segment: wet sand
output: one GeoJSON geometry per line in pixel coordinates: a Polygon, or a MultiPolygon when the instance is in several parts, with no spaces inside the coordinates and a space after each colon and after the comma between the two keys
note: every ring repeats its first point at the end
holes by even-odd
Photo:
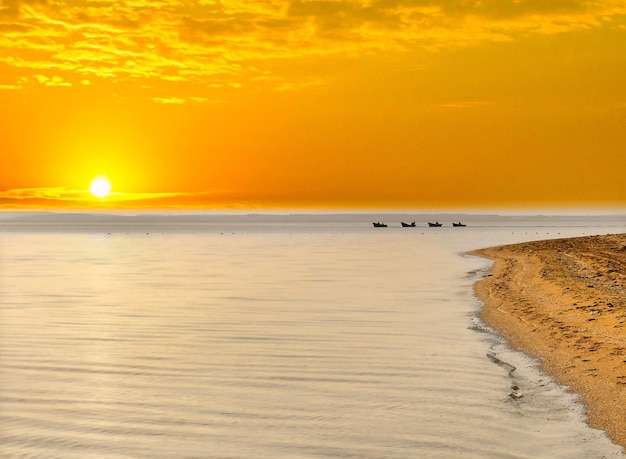
{"type": "Polygon", "coordinates": [[[470,254],[494,260],[490,275],[476,283],[475,291],[485,305],[481,312],[482,319],[501,333],[514,347],[538,358],[544,370],[553,375],[561,383],[581,395],[581,401],[586,405],[590,426],[605,430],[614,442],[626,448],[626,234],[618,234],[532,242],[477,250],[470,254]]]}

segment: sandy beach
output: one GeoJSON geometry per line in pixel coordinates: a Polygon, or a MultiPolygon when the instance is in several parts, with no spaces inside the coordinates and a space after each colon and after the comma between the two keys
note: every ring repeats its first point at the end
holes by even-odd
{"type": "Polygon", "coordinates": [[[544,370],[578,394],[586,406],[590,425],[605,430],[615,443],[626,448],[626,324],[626,234],[618,234],[532,242],[477,250],[471,254],[494,260],[490,275],[476,283],[475,291],[485,305],[480,315],[486,323],[499,331],[514,347],[538,358],[544,370]]]}

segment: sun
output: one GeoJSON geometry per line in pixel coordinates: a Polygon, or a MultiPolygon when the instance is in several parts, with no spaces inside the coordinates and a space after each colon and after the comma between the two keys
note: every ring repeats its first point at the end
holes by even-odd
{"type": "Polygon", "coordinates": [[[90,185],[90,191],[92,195],[99,198],[103,198],[110,194],[111,188],[111,184],[107,178],[102,176],[98,176],[92,181],[90,185]]]}

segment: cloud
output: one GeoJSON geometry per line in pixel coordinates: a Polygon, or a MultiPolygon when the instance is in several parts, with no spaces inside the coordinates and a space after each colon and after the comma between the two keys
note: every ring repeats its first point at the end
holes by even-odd
{"type": "Polygon", "coordinates": [[[181,207],[202,206],[228,201],[230,197],[229,193],[222,191],[184,192],[138,193],[120,192],[114,192],[102,199],[94,197],[88,190],[77,190],[64,187],[40,187],[38,188],[23,188],[0,191],[0,208],[13,208],[46,207],[57,208],[61,207],[68,208],[96,208],[112,206],[119,208],[181,207]]]}
{"type": "Polygon", "coordinates": [[[68,82],[64,81],[62,77],[56,75],[51,77],[37,74],[32,77],[38,82],[46,86],[63,86],[68,87],[73,85],[68,82]]]}
{"type": "Polygon", "coordinates": [[[22,86],[20,85],[10,85],[0,84],[0,90],[15,90],[22,89],[22,86]]]}
{"type": "Polygon", "coordinates": [[[209,102],[209,99],[205,97],[194,96],[184,97],[176,97],[173,96],[169,97],[153,97],[152,100],[153,102],[161,104],[168,104],[181,105],[187,103],[195,103],[197,104],[209,102]]]}
{"type": "MultiPolygon", "coordinates": [[[[88,190],[77,190],[64,187],[40,187],[38,188],[26,188],[12,189],[0,192],[0,199],[21,201],[34,199],[41,200],[80,201],[98,201],[88,190]]],[[[115,192],[106,197],[106,201],[122,201],[151,199],[184,195],[184,193],[129,193],[115,192]]]]}
{"type": "Polygon", "coordinates": [[[183,104],[187,102],[187,100],[183,98],[174,97],[162,98],[156,97],[152,99],[152,100],[157,103],[162,104],[183,104]]]}
{"type": "MultiPolygon", "coordinates": [[[[356,55],[389,50],[399,52],[417,47],[432,50],[462,46],[472,46],[483,42],[515,40],[531,34],[553,34],[608,25],[617,29],[623,26],[626,8],[623,0],[423,0],[227,0],[121,0],[117,1],[101,0],[4,0],[0,9],[0,62],[17,69],[35,85],[34,74],[48,78],[43,84],[59,86],[53,82],[76,85],[87,79],[96,85],[100,82],[143,85],[159,82],[214,87],[251,84],[268,72],[261,69],[259,63],[336,54],[356,55]]],[[[274,75],[275,88],[284,88],[299,82],[288,81],[284,75],[274,75]]]]}
{"type": "Polygon", "coordinates": [[[13,189],[6,191],[0,192],[0,199],[26,200],[29,199],[66,199],[71,200],[84,198],[90,192],[86,191],[79,191],[61,187],[49,187],[47,188],[27,188],[13,189]]]}

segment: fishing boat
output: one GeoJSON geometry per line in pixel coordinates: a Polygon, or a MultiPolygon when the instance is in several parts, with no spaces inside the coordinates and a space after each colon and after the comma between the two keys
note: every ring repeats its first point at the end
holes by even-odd
{"type": "Polygon", "coordinates": [[[460,222],[456,223],[453,222],[453,227],[465,227],[466,225],[460,222]]]}
{"type": "Polygon", "coordinates": [[[428,222],[429,227],[441,227],[442,225],[442,224],[438,222],[432,223],[433,222],[428,222]]]}
{"type": "Polygon", "coordinates": [[[379,222],[374,222],[373,225],[375,227],[387,227],[387,224],[379,222]]]}
{"type": "Polygon", "coordinates": [[[415,221],[411,223],[409,223],[401,222],[402,227],[415,227],[416,225],[415,221]]]}

